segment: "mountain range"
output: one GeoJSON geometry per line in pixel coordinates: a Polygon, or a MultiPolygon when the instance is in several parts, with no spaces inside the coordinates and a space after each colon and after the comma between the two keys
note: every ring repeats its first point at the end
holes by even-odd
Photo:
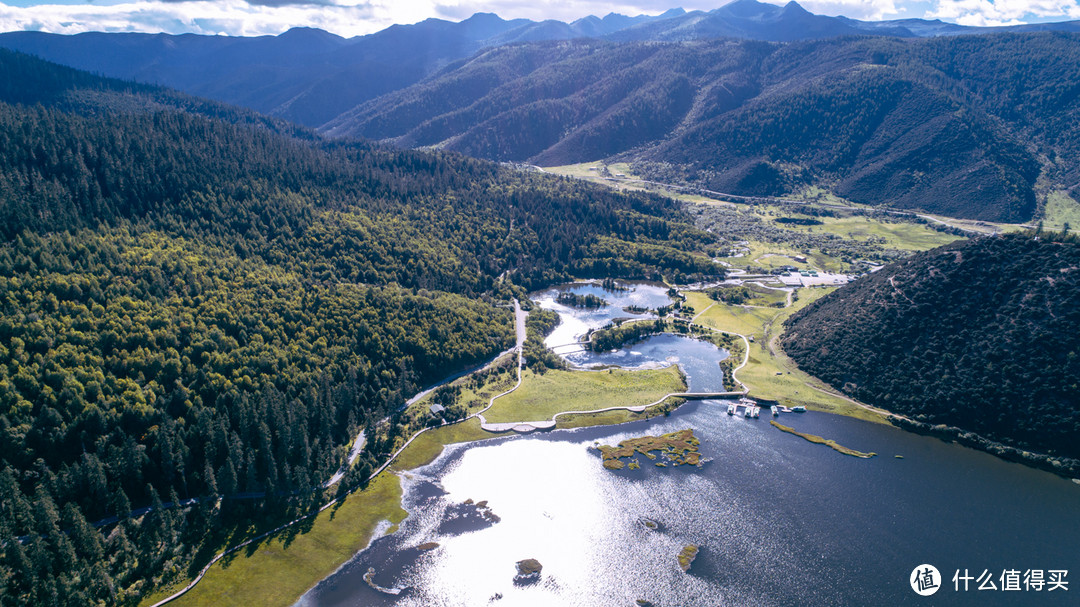
{"type": "Polygon", "coordinates": [[[552,166],[609,158],[637,163],[638,172],[657,181],[700,184],[714,190],[745,195],[785,194],[816,185],[858,203],[890,206],[985,220],[1026,221],[1036,212],[1040,176],[1049,187],[1068,188],[1080,181],[1077,159],[1080,65],[1080,36],[1063,32],[923,38],[849,37],[782,43],[728,39],[681,42],[614,42],[589,40],[508,45],[487,50],[419,83],[362,104],[323,127],[327,133],[389,140],[403,147],[440,147],[479,157],[552,166]]]}
{"type": "Polygon", "coordinates": [[[928,20],[865,21],[811,14],[795,2],[780,6],[749,0],[738,0],[709,12],[673,9],[656,16],[585,18],[573,22],[508,20],[483,12],[458,23],[434,19],[347,39],[316,29],[294,29],[280,35],[250,38],[90,33],[68,36],[29,32],[0,33],[0,45],[105,76],[163,85],[311,127],[330,135],[385,140],[399,146],[443,148],[490,160],[524,162],[548,166],[604,159],[633,162],[636,172],[654,180],[691,184],[739,195],[793,194],[815,187],[858,203],[897,207],[973,219],[1012,222],[1031,221],[1048,191],[1080,184],[1080,165],[1077,161],[1080,21],[980,29],[928,20]]]}
{"type": "Polygon", "coordinates": [[[246,107],[311,127],[319,127],[360,103],[420,81],[454,61],[470,57],[482,49],[514,43],[591,38],[620,42],[701,40],[722,37],[775,41],[818,39],[852,35],[916,37],[1033,30],[1080,31],[1080,21],[992,28],[980,28],[927,20],[865,21],[811,14],[793,1],[781,6],[749,0],[737,0],[711,11],[672,9],[658,15],[587,17],[568,23],[552,20],[503,19],[491,13],[479,13],[458,23],[432,18],[412,25],[395,25],[374,34],[347,39],[318,29],[296,28],[277,36],[243,37],[125,33],[85,33],[71,36],[24,31],[0,34],[0,46],[94,73],[172,87],[188,93],[246,107]]]}

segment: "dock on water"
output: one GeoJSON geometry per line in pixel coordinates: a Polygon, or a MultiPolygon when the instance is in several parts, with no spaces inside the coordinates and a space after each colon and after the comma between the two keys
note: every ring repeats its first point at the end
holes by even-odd
{"type": "MultiPolygon", "coordinates": [[[[754,400],[746,397],[742,397],[735,402],[727,404],[727,414],[732,416],[741,415],[748,418],[755,418],[759,417],[762,407],[754,400]]],[[[794,411],[792,408],[779,404],[770,405],[770,410],[773,416],[779,416],[780,413],[790,413],[794,411]]]]}

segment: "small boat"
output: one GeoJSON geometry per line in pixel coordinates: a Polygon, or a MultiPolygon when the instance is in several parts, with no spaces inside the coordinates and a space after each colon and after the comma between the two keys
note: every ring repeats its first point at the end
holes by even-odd
{"type": "Polygon", "coordinates": [[[732,404],[729,404],[727,408],[727,414],[730,415],[734,415],[736,412],[736,405],[732,404]]]}
{"type": "Polygon", "coordinates": [[[752,407],[752,413],[751,417],[755,419],[759,417],[760,411],[760,407],[756,406],[752,407]]]}
{"type": "Polygon", "coordinates": [[[797,405],[790,409],[794,412],[806,412],[806,407],[801,405],[797,405]]]}
{"type": "Polygon", "coordinates": [[[771,410],[772,414],[774,417],[779,415],[779,410],[777,406],[773,405],[772,407],[771,405],[771,410]]]}
{"type": "Polygon", "coordinates": [[[753,411],[753,407],[751,406],[746,406],[744,410],[744,417],[748,418],[752,417],[753,411]]]}

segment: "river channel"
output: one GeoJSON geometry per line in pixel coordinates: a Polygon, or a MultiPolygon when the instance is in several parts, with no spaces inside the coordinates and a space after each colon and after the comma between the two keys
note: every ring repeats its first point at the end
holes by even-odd
{"type": "MultiPolygon", "coordinates": [[[[728,416],[723,400],[687,403],[669,416],[617,426],[551,432],[448,447],[436,461],[404,477],[404,504],[410,515],[395,534],[384,536],[302,597],[298,605],[480,606],[484,605],[633,606],[641,599],[657,606],[718,605],[1075,605],[1080,588],[1080,484],[974,450],[878,424],[821,413],[783,414],[780,422],[878,456],[860,460],[774,429],[767,420],[728,416]],[[644,458],[641,470],[604,470],[595,443],[613,445],[630,437],[670,432],[692,427],[707,461],[702,467],[659,468],[644,458]],[[1065,570],[1069,589],[1003,591],[1002,573],[1065,570]],[[942,572],[941,589],[932,597],[919,597],[908,584],[912,569],[927,562],[942,572]],[[515,562],[534,557],[544,566],[538,582],[514,583],[515,562]],[[954,589],[952,578],[955,571],[991,579],[997,590],[979,590],[975,579],[954,589]],[[681,571],[676,556],[686,544],[701,546],[688,572],[681,571]]],[[[610,354],[594,355],[573,347],[568,356],[576,365],[619,364],[630,367],[676,363],[687,371],[692,389],[712,390],[715,365],[726,353],[704,342],[660,335],[610,354]]],[[[667,301],[659,288],[640,286],[635,292],[615,294],[577,285],[573,290],[593,289],[613,304],[609,309],[584,312],[554,304],[554,290],[533,296],[541,305],[561,312],[564,334],[549,338],[549,345],[560,344],[624,314],[620,298],[633,298],[652,308],[667,301]]]]}

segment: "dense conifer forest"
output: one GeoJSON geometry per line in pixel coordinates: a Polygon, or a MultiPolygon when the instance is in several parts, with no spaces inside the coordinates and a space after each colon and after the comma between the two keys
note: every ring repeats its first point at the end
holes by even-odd
{"type": "Polygon", "coordinates": [[[856,398],[926,423],[952,425],[1016,447],[1080,459],[1080,406],[1080,245],[1074,239],[1044,233],[1040,237],[1013,235],[961,241],[891,264],[825,297],[790,317],[782,346],[802,368],[856,398]]]}
{"type": "Polygon", "coordinates": [[[343,463],[348,442],[365,426],[371,439],[350,481],[364,478],[400,440],[396,414],[406,398],[447,374],[486,359],[514,344],[511,314],[497,305],[532,288],[578,276],[690,277],[712,272],[709,260],[696,254],[714,238],[690,227],[674,204],[664,198],[623,194],[549,176],[532,175],[449,154],[395,151],[357,141],[325,142],[314,133],[245,111],[151,87],[106,80],[4,51],[0,53],[0,421],[0,605],[133,604],[154,586],[203,561],[222,538],[254,521],[284,520],[320,502],[319,486],[343,463]],[[388,432],[370,431],[386,417],[388,432]],[[190,508],[160,508],[183,500],[190,508]]]}

